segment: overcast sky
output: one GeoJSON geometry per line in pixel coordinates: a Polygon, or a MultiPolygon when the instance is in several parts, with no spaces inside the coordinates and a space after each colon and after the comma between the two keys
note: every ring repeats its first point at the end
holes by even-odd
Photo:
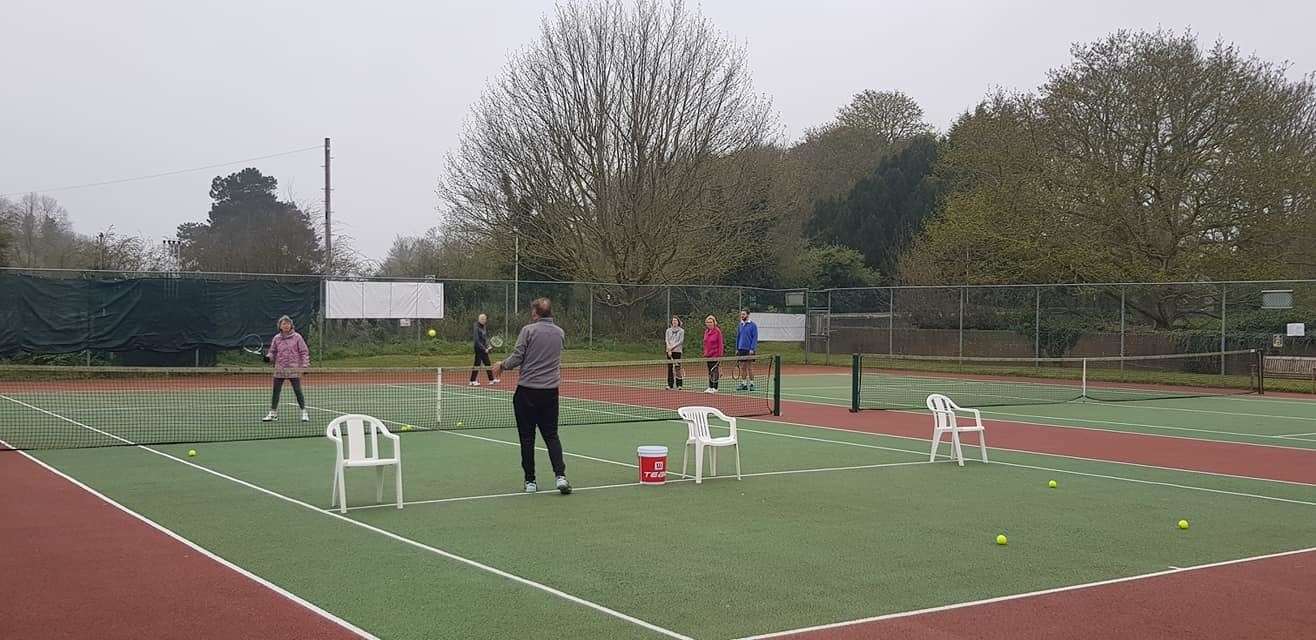
{"type": "MultiPolygon", "coordinates": [[[[535,40],[541,17],[554,9],[550,1],[510,0],[483,2],[198,1],[120,2],[4,0],[0,54],[0,194],[56,188],[212,165],[319,145],[332,137],[335,233],[347,233],[368,257],[381,259],[396,234],[417,235],[437,222],[435,188],[446,153],[456,145],[466,110],[515,50],[535,40]]],[[[1311,38],[1316,2],[1276,1],[973,1],[709,0],[697,6],[722,30],[748,47],[756,88],[772,97],[788,138],[829,119],[851,95],[863,89],[900,90],[916,98],[940,131],[993,87],[1035,89],[1048,70],[1066,63],[1071,42],[1091,41],[1120,28],[1192,28],[1204,42],[1224,38],[1265,59],[1293,62],[1292,77],[1316,70],[1316,46],[1311,38]]],[[[159,241],[183,222],[205,220],[210,178],[250,165],[278,178],[283,193],[319,206],[323,155],[314,150],[263,160],[117,185],[48,192],[66,206],[77,230],[89,234],[107,227],[159,241]]]]}

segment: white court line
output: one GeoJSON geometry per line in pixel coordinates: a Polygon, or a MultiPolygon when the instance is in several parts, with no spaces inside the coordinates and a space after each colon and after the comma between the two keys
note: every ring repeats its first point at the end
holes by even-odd
{"type": "MultiPolygon", "coordinates": [[[[912,462],[882,463],[839,467],[798,469],[751,473],[743,473],[741,477],[757,477],[802,474],[895,467],[936,464],[928,461],[916,461],[912,462]]],[[[523,492],[514,492],[413,501],[404,501],[404,505],[436,504],[509,497],[532,497],[544,495],[553,495],[552,491],[537,492],[533,494],[523,492]]],[[[578,487],[573,487],[573,492],[642,486],[640,482],[624,483],[578,487]]],[[[348,511],[388,508],[396,508],[395,504],[389,503],[348,507],[348,511]]],[[[704,481],[737,479],[734,475],[706,476],[704,481]]],[[[688,476],[680,479],[667,481],[667,484],[693,482],[694,478],[688,476]]],[[[953,461],[948,459],[937,462],[945,463],[953,461]]]]}
{"type": "MultiPolygon", "coordinates": [[[[1123,434],[1204,442],[1311,452],[1313,448],[1234,440],[1225,440],[1177,435],[1103,428],[1025,420],[1010,419],[1001,421],[1028,425],[1099,432],[1123,434]]],[[[796,399],[807,397],[823,399],[835,399],[827,396],[815,396],[803,394],[798,394],[790,398],[783,395],[783,400],[803,404],[845,408],[845,406],[830,402],[817,402],[796,399]]],[[[1200,431],[1196,429],[1116,422],[1101,420],[1083,420],[1074,418],[1075,421],[1084,421],[1105,424],[1122,424],[1130,426],[1140,426],[1157,429],[1172,429],[1192,431],[1200,431]]],[[[1251,434],[1219,431],[1212,433],[1235,435],[1243,437],[1283,440],[1281,436],[1251,434]]],[[[885,409],[889,413],[897,413],[926,416],[926,411],[911,409],[885,409]]],[[[983,414],[1008,416],[1025,414],[1012,414],[995,411],[990,408],[981,408],[983,414]]],[[[1035,416],[1043,419],[1067,420],[1071,418],[1051,416],[1035,416]]]]}
{"type": "Polygon", "coordinates": [[[694,640],[687,636],[547,585],[400,535],[353,519],[341,514],[330,512],[298,499],[290,497],[258,485],[191,462],[145,445],[141,445],[52,412],[0,395],[0,397],[83,428],[102,434],[137,448],[251,489],[289,503],[358,527],[448,559],[488,572],[511,581],[527,586],[669,637],[681,640],[694,640]]]}
{"type": "MultiPolygon", "coordinates": [[[[1046,457],[1078,460],[1088,462],[1129,466],[1184,473],[1291,485],[1307,487],[1316,487],[1313,483],[1266,478],[1154,465],[1052,453],[1006,448],[988,445],[989,450],[1001,451],[1046,457]]],[[[930,438],[923,438],[819,425],[772,419],[774,420],[761,419],[762,422],[857,434],[872,437],[884,437],[930,443],[930,438]]]]}
{"type": "MultiPolygon", "coordinates": [[[[1122,481],[1163,486],[1187,490],[1229,495],[1272,501],[1316,506],[1316,503],[1242,492],[1235,492],[1196,486],[1107,475],[998,461],[995,464],[1122,481]]],[[[1142,467],[1226,477],[1307,486],[1316,486],[1305,483],[1233,475],[1113,461],[999,448],[988,445],[989,449],[1022,453],[1142,467]]],[[[891,447],[826,439],[756,430],[742,427],[741,431],[869,448],[904,452],[920,455],[923,453],[891,447]]],[[[863,434],[869,436],[878,435],[927,442],[931,441],[918,438],[867,432],[831,427],[767,419],[760,419],[764,422],[783,424],[863,434]]],[[[600,410],[599,412],[629,417],[625,414],[600,410]]]]}
{"type": "Polygon", "coordinates": [[[1143,580],[1161,576],[1303,554],[1316,551],[1315,547],[1301,549],[1192,566],[1092,582],[953,604],[876,616],[744,637],[738,640],[763,640],[785,636],[840,628],[862,624],[1011,601],[1128,582],[1143,580]]]}
{"type": "MultiPolygon", "coordinates": [[[[1303,486],[1316,486],[1316,484],[1238,475],[1135,463],[1014,449],[1009,449],[987,445],[989,449],[1009,452],[1121,465],[1212,476],[1303,486]]],[[[929,439],[861,431],[849,429],[793,422],[767,417],[749,419],[763,422],[790,425],[860,434],[868,436],[882,436],[930,443],[929,439]]],[[[863,447],[921,454],[921,453],[892,447],[839,441],[831,441],[801,436],[754,430],[742,427],[741,430],[780,436],[816,440],[863,447]]],[[[1157,483],[1152,481],[1138,480],[1113,476],[1096,476],[1110,479],[1134,481],[1142,483],[1151,483],[1191,490],[1199,490],[1211,492],[1220,492],[1220,490],[1169,483],[1157,483]]],[[[1266,500],[1287,501],[1286,499],[1255,494],[1237,493],[1236,496],[1253,497],[1266,500]]],[[[606,410],[584,409],[588,411],[592,411],[625,417],[636,417],[631,415],[606,410]]],[[[1083,475],[1091,475],[1086,473],[1069,471],[1044,467],[1037,467],[1044,470],[1083,475]]],[[[1313,450],[1294,447],[1274,447],[1305,451],[1313,450]]],[[[898,411],[915,415],[926,415],[913,411],[898,411]]],[[[1254,446],[1273,446],[1271,445],[1252,445],[1248,443],[1230,443],[1254,446]]],[[[1083,427],[1066,427],[1079,429],[1102,430],[1083,427]]],[[[1157,437],[1177,438],[1175,436],[1152,436],[1157,437]]],[[[837,406],[830,403],[823,406],[837,406]]],[[[1200,441],[1192,438],[1180,438],[1200,441]]],[[[999,462],[1006,465],[1013,463],[999,462]]],[[[824,404],[822,403],[809,403],[805,404],[824,404]]]]}
{"type": "Polygon", "coordinates": [[[1287,434],[1276,437],[1285,438],[1298,438],[1310,436],[1316,436],[1316,432],[1312,432],[1308,433],[1287,434]]]}
{"type": "MultiPolygon", "coordinates": [[[[334,615],[312,603],[241,567],[139,513],[134,511],[65,473],[24,451],[14,449],[17,453],[100,500],[173,539],[183,544],[220,565],[227,568],[298,605],[326,620],[367,640],[379,640],[378,637],[334,615]]],[[[13,448],[1,439],[0,444],[13,448]]],[[[0,396],[6,400],[13,400],[5,396],[0,396]]]]}

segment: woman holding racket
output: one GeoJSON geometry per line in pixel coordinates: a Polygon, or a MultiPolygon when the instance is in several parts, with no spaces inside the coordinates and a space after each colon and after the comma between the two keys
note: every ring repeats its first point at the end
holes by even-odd
{"type": "Polygon", "coordinates": [[[285,314],[278,321],[279,333],[274,336],[265,357],[266,361],[274,364],[273,386],[270,412],[262,420],[267,422],[278,420],[278,409],[281,391],[285,381],[290,381],[300,409],[300,417],[303,422],[309,421],[300,375],[303,370],[309,367],[309,350],[303,337],[295,331],[291,318],[285,314]]]}
{"type": "MultiPolygon", "coordinates": [[[[721,358],[724,354],[724,339],[715,316],[710,314],[706,317],[704,322],[706,327],[703,338],[703,358],[721,358]]],[[[720,369],[718,360],[709,360],[707,364],[709,379],[709,384],[704,393],[717,394],[720,375],[720,369]]]]}
{"type": "Polygon", "coordinates": [[[678,316],[671,316],[670,324],[665,333],[665,350],[667,359],[675,362],[667,364],[667,389],[681,389],[683,385],[683,372],[679,361],[682,356],[684,333],[682,321],[678,316]]]}

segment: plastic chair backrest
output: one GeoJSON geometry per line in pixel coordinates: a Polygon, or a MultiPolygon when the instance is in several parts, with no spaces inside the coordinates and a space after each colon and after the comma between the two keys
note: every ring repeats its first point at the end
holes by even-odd
{"type": "Polygon", "coordinates": [[[734,435],[734,422],[719,410],[713,407],[699,406],[678,408],[678,413],[689,427],[689,437],[708,440],[712,438],[710,427],[710,417],[715,416],[727,422],[732,429],[732,435],[734,435]]]}
{"type": "Polygon", "coordinates": [[[373,417],[360,414],[347,414],[334,419],[329,425],[326,431],[326,436],[337,443],[342,453],[342,446],[346,445],[346,459],[350,461],[358,461],[372,459],[378,459],[380,450],[378,440],[379,432],[385,429],[381,421],[373,417]],[[366,444],[366,427],[369,423],[369,449],[366,444]],[[346,426],[346,444],[342,436],[343,426],[346,426]]]}
{"type": "Polygon", "coordinates": [[[932,394],[927,397],[926,402],[928,408],[932,413],[934,417],[934,424],[935,428],[953,428],[957,426],[955,410],[958,408],[950,398],[941,394],[932,394]]]}

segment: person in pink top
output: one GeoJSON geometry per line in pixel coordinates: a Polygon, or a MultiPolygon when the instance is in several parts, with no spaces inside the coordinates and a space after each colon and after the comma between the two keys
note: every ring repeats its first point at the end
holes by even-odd
{"type": "Polygon", "coordinates": [[[290,382],[301,410],[300,417],[303,422],[310,421],[307,409],[300,376],[303,370],[309,367],[309,350],[303,337],[295,331],[290,317],[285,315],[278,320],[279,333],[275,335],[270,344],[265,359],[274,365],[273,387],[270,412],[262,419],[267,422],[278,419],[278,409],[281,392],[285,380],[290,382]]]}
{"type": "MultiPolygon", "coordinates": [[[[710,314],[706,317],[704,322],[706,327],[703,338],[703,358],[721,358],[724,354],[724,339],[715,316],[710,314]]],[[[717,393],[720,376],[720,369],[718,360],[711,360],[706,363],[708,368],[709,384],[704,393],[717,393]]]]}

